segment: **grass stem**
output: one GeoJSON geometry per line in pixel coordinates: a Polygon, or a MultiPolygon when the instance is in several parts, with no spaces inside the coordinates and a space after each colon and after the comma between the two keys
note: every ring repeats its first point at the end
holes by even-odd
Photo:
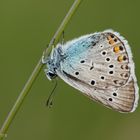
{"type": "MultiPolygon", "coordinates": [[[[32,86],[40,72],[43,67],[43,65],[41,61],[42,58],[41,57],[37,64],[29,78],[19,95],[12,108],[6,118],[0,130],[0,140],[2,140],[5,136],[6,138],[7,132],[9,127],[13,121],[16,115],[22,104],[25,99],[25,98],[28,94],[32,86]]],[[[54,43],[55,45],[58,41],[67,24],[70,20],[72,16],[75,12],[82,0],[75,0],[73,4],[63,20],[56,32],[52,38],[50,42],[48,47],[51,48],[54,43]]],[[[45,51],[44,57],[45,57],[46,60],[49,53],[50,53],[51,49],[48,50],[50,51],[45,51]]]]}

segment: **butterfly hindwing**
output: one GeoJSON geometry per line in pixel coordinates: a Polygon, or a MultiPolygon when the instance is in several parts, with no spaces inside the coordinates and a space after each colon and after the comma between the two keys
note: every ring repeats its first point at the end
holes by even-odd
{"type": "Polygon", "coordinates": [[[134,72],[134,65],[132,59],[131,51],[127,42],[118,34],[111,31],[104,31],[106,32],[97,33],[84,36],[73,41],[65,44],[62,49],[64,54],[65,58],[60,64],[60,70],[57,71],[58,76],[72,86],[81,91],[86,95],[92,99],[102,103],[106,106],[114,109],[121,112],[130,112],[134,110],[137,105],[138,97],[138,89],[134,72]]]}
{"type": "Polygon", "coordinates": [[[42,62],[47,64],[47,70],[45,70],[46,75],[50,80],[56,77],[57,75],[67,83],[73,87],[81,91],[85,95],[91,99],[101,103],[107,107],[111,108],[120,112],[132,112],[136,109],[138,102],[138,88],[134,70],[134,64],[132,58],[131,50],[126,40],[117,33],[109,30],[109,31],[100,32],[83,36],[68,42],[63,45],[59,44],[52,50],[51,54],[45,62],[42,58],[42,62]]]}

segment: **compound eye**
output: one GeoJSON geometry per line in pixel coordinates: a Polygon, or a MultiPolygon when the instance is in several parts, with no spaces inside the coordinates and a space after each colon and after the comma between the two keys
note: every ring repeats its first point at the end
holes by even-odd
{"type": "Polygon", "coordinates": [[[52,79],[56,77],[56,74],[52,72],[48,72],[47,74],[50,79],[52,79]]]}

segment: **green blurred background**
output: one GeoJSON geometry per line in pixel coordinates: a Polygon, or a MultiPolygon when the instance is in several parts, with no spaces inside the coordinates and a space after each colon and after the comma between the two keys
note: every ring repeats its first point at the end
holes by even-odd
{"type": "MultiPolygon", "coordinates": [[[[78,91],[72,88],[59,79],[58,87],[56,91],[57,93],[54,100],[54,106],[49,110],[45,105],[48,96],[54,86],[54,84],[46,79],[43,70],[42,70],[30,92],[23,104],[8,132],[7,140],[85,140],[140,140],[140,110],[139,106],[133,114],[122,114],[106,108],[92,101],[84,96],[78,91]]],[[[54,33],[72,4],[74,0],[21,0],[23,1],[15,0],[1,0],[0,3],[0,124],[1,126],[7,114],[11,108],[23,86],[40,58],[44,49],[49,42],[54,33]]],[[[140,67],[139,62],[140,56],[139,54],[140,50],[139,45],[140,47],[140,15],[139,17],[140,9],[140,0],[119,0],[115,1],[111,0],[83,0],[82,3],[65,30],[65,40],[70,40],[74,38],[91,32],[100,31],[111,28],[119,32],[128,39],[133,51],[134,60],[136,64],[136,74],[139,81],[140,78],[140,67]]]]}

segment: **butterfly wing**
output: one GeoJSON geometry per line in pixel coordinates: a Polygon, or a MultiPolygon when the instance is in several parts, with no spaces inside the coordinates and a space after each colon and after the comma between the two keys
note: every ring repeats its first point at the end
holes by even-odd
{"type": "Polygon", "coordinates": [[[132,60],[131,50],[126,40],[119,35],[119,34],[112,31],[104,31],[106,32],[97,33],[84,36],[67,43],[62,49],[65,56],[64,60],[60,62],[60,68],[57,72],[58,76],[62,78],[66,82],[72,86],[79,90],[92,99],[103,104],[108,107],[116,110],[120,112],[130,112],[134,111],[137,105],[138,101],[138,88],[136,79],[134,71],[134,64],[132,60]]]}

